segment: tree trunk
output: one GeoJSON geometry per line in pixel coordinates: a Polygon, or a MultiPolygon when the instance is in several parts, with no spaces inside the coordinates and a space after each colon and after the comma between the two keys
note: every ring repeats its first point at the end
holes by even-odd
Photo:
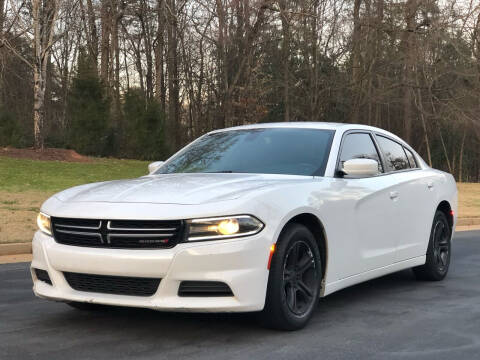
{"type": "Polygon", "coordinates": [[[32,6],[34,41],[34,60],[33,64],[34,88],[34,107],[33,111],[34,133],[34,149],[43,150],[44,146],[45,101],[47,70],[51,47],[53,43],[53,35],[58,9],[56,0],[45,1],[37,0],[32,0],[32,6]]]}
{"type": "Polygon", "coordinates": [[[3,30],[5,19],[5,0],[0,0],[0,39],[3,39],[4,32],[3,30]]]}
{"type": "Polygon", "coordinates": [[[418,8],[417,0],[407,0],[405,7],[405,21],[406,25],[403,42],[403,87],[404,91],[403,98],[403,116],[404,138],[406,142],[410,143],[412,140],[412,118],[413,114],[412,110],[413,88],[413,81],[415,74],[415,62],[416,40],[415,34],[416,28],[416,15],[418,8]]]}
{"type": "Polygon", "coordinates": [[[89,47],[90,55],[93,59],[93,63],[97,66],[98,56],[98,37],[96,25],[95,19],[96,21],[93,5],[92,0],[87,0],[87,10],[89,29],[89,47]]]}
{"type": "Polygon", "coordinates": [[[290,106],[289,83],[289,67],[290,45],[290,20],[289,16],[287,12],[287,4],[286,0],[279,0],[280,14],[282,26],[282,34],[283,38],[282,47],[283,78],[283,91],[284,113],[284,121],[286,122],[290,121],[290,106]]]}
{"type": "Polygon", "coordinates": [[[354,25],[352,39],[352,78],[353,100],[352,112],[350,117],[352,123],[358,123],[360,119],[360,115],[361,89],[362,76],[361,71],[361,53],[360,55],[361,48],[360,44],[361,40],[361,34],[360,11],[362,0],[355,0],[354,3],[353,19],[354,25]]]}
{"type": "Polygon", "coordinates": [[[464,149],[465,141],[467,133],[467,126],[468,125],[464,124],[464,128],[461,145],[460,148],[459,161],[458,180],[460,182],[464,181],[463,180],[463,161],[464,149]]]}
{"type": "MultiPolygon", "coordinates": [[[[3,44],[5,34],[4,34],[5,12],[5,0],[0,0],[0,42],[3,44]]],[[[6,91],[5,86],[4,80],[5,74],[3,70],[1,73],[0,71],[0,102],[2,102],[3,104],[5,92],[6,91]]],[[[3,54],[1,50],[0,51],[1,60],[3,61],[3,54]]]]}
{"type": "Polygon", "coordinates": [[[102,0],[101,5],[101,56],[100,77],[103,82],[105,86],[109,87],[109,79],[110,57],[110,39],[112,19],[111,8],[111,0],[102,0]]]}
{"type": "Polygon", "coordinates": [[[153,97],[153,74],[152,41],[151,36],[150,25],[148,19],[148,14],[150,9],[148,5],[142,0],[141,3],[141,11],[139,15],[139,22],[140,20],[142,38],[144,43],[146,63],[146,73],[145,77],[146,81],[146,98],[150,101],[153,97]]]}
{"type": "Polygon", "coordinates": [[[310,93],[311,91],[310,99],[309,114],[308,118],[313,121],[317,121],[321,113],[318,108],[319,98],[319,73],[318,50],[318,42],[319,34],[318,36],[319,28],[318,30],[319,6],[319,0],[313,0],[313,15],[310,20],[311,24],[311,55],[312,59],[311,64],[311,79],[310,93]]]}
{"type": "Polygon", "coordinates": [[[376,18],[375,23],[376,27],[375,32],[375,44],[373,64],[372,63],[373,72],[372,77],[375,77],[375,121],[373,122],[374,126],[380,126],[382,112],[382,108],[383,104],[377,100],[378,97],[382,92],[383,79],[379,70],[380,68],[379,64],[381,64],[382,60],[383,42],[382,44],[383,36],[384,12],[384,0],[376,0],[376,18]]]}
{"type": "Polygon", "coordinates": [[[169,111],[167,119],[166,133],[166,143],[169,153],[172,153],[177,150],[180,145],[180,116],[179,112],[180,108],[179,103],[179,82],[178,78],[177,29],[177,12],[175,0],[168,0],[169,7],[168,24],[167,36],[168,38],[168,57],[167,61],[168,65],[168,73],[169,111]]]}
{"type": "Polygon", "coordinates": [[[44,132],[45,102],[45,94],[46,82],[45,75],[47,70],[43,71],[43,66],[35,61],[34,70],[34,109],[33,113],[34,127],[34,148],[36,149],[43,150],[44,146],[44,132]]]}
{"type": "Polygon", "coordinates": [[[231,105],[230,103],[229,88],[229,70],[225,45],[226,39],[225,39],[227,31],[226,28],[226,18],[224,6],[221,0],[216,0],[216,10],[218,18],[218,35],[217,44],[218,52],[218,73],[219,93],[221,97],[220,102],[221,115],[217,116],[216,127],[221,128],[225,127],[231,105]]]}
{"type": "Polygon", "coordinates": [[[113,70],[113,76],[109,76],[111,85],[113,85],[113,101],[112,105],[114,124],[120,131],[122,126],[121,122],[121,118],[120,114],[121,110],[120,97],[120,59],[119,36],[119,25],[124,12],[119,8],[116,2],[115,7],[112,15],[111,32],[111,56],[113,64],[111,66],[113,70]]]}
{"type": "Polygon", "coordinates": [[[157,19],[158,23],[155,48],[155,95],[157,99],[160,103],[165,112],[166,100],[165,75],[164,72],[164,61],[165,41],[164,37],[165,29],[165,0],[157,0],[157,19]]]}

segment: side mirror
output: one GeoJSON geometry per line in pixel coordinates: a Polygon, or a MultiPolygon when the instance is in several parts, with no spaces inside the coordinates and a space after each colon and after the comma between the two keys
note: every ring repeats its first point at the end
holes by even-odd
{"type": "Polygon", "coordinates": [[[351,159],[344,162],[342,171],[347,175],[358,176],[373,176],[379,174],[378,165],[378,161],[371,159],[366,159],[360,158],[362,159],[351,159]]]}
{"type": "Polygon", "coordinates": [[[157,161],[149,164],[148,167],[149,174],[151,174],[153,173],[161,167],[164,163],[164,161],[157,161]]]}

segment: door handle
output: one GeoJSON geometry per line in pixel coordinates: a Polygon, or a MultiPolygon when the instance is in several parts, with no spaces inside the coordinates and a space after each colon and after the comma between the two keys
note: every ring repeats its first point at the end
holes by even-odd
{"type": "Polygon", "coordinates": [[[434,186],[433,182],[428,182],[427,187],[429,188],[427,189],[432,189],[434,186]]]}
{"type": "Polygon", "coordinates": [[[394,200],[398,199],[399,195],[400,194],[396,191],[392,191],[391,193],[390,191],[389,197],[390,195],[390,199],[394,200]]]}

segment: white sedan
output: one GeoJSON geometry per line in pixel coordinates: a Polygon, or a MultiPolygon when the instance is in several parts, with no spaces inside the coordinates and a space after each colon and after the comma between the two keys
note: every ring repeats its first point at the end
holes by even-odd
{"type": "Polygon", "coordinates": [[[319,298],[354,284],[411,267],[418,279],[438,281],[447,276],[450,260],[451,240],[456,221],[457,191],[454,179],[450,174],[430,168],[411,147],[395,135],[378,128],[359,125],[323,123],[283,123],[244,126],[210,132],[179,151],[165,162],[151,163],[149,175],[137,179],[105,182],[77,186],[54,195],[45,202],[38,217],[39,230],[33,238],[33,260],[31,266],[35,294],[42,298],[65,302],[77,308],[93,308],[99,304],[150,308],[164,311],[239,312],[261,311],[260,318],[269,326],[282,329],[302,328],[312,316],[319,298]]]}

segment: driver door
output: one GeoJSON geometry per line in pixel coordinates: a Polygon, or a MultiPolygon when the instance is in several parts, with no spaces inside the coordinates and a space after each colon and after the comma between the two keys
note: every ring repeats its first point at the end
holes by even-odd
{"type": "Polygon", "coordinates": [[[345,134],[340,149],[337,170],[342,170],[344,162],[351,159],[366,158],[376,160],[379,165],[379,172],[378,176],[362,177],[354,177],[346,175],[337,179],[335,187],[339,192],[339,198],[343,202],[342,209],[346,212],[343,216],[344,227],[342,231],[343,235],[339,241],[343,242],[342,246],[347,257],[346,261],[348,265],[338,270],[343,278],[390,265],[396,261],[396,232],[400,231],[396,226],[395,216],[396,198],[398,187],[396,180],[393,175],[385,174],[379,152],[370,132],[355,131],[345,134]]]}

